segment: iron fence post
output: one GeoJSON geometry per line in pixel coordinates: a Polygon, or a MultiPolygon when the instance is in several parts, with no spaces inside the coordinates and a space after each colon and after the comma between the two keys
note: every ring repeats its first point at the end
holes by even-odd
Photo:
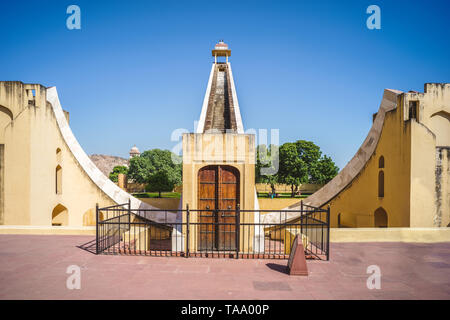
{"type": "Polygon", "coordinates": [[[329,250],[330,242],[330,205],[328,205],[327,212],[327,261],[329,260],[329,256],[330,254],[329,250]]]}
{"type": "MultiPolygon", "coordinates": [[[[130,253],[131,249],[131,200],[129,197],[128,202],[128,233],[129,237],[128,242],[128,248],[130,253]]],[[[124,234],[124,252],[125,250],[126,234],[124,234]]],[[[133,234],[134,240],[133,238],[135,244],[135,234],[133,234]]],[[[120,221],[119,222],[120,224],[120,221]]]]}
{"type": "Polygon", "coordinates": [[[240,206],[241,205],[237,204],[236,209],[236,221],[235,219],[236,227],[236,233],[235,231],[236,238],[235,243],[236,241],[236,257],[234,258],[238,259],[239,257],[240,238],[240,206]]]}
{"type": "Polygon", "coordinates": [[[303,237],[303,200],[301,200],[301,204],[300,219],[301,234],[303,237]]]}
{"type": "Polygon", "coordinates": [[[186,258],[188,258],[190,253],[189,254],[189,249],[190,231],[190,215],[189,206],[190,205],[186,204],[186,216],[187,222],[186,239],[186,258]]]}
{"type": "Polygon", "coordinates": [[[96,254],[99,254],[99,206],[97,202],[96,205],[96,254]]]}
{"type": "Polygon", "coordinates": [[[131,199],[128,199],[128,222],[129,232],[131,229],[131,199]]]}

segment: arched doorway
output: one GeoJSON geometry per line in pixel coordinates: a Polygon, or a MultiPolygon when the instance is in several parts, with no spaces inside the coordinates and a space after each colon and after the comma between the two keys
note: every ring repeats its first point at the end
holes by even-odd
{"type": "Polygon", "coordinates": [[[52,226],[67,226],[68,224],[68,211],[66,207],[60,204],[59,204],[53,209],[52,214],[52,226]]]}
{"type": "Polygon", "coordinates": [[[199,250],[236,250],[236,212],[227,210],[236,210],[239,203],[240,176],[239,171],[235,168],[230,166],[214,165],[210,165],[199,170],[198,177],[198,209],[203,211],[199,212],[199,225],[198,246],[199,250]]]}
{"type": "Polygon", "coordinates": [[[384,228],[388,227],[388,216],[385,210],[381,207],[377,209],[374,214],[374,226],[377,227],[384,228]]]}

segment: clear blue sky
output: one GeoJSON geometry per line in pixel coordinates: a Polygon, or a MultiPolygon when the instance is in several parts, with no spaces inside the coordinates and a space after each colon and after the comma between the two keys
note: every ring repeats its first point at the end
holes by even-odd
{"type": "Polygon", "coordinates": [[[303,139],[312,140],[342,168],[358,149],[370,128],[373,113],[377,112],[384,88],[423,91],[424,82],[450,82],[450,1],[160,1],[1,1],[0,6],[0,80],[17,80],[57,87],[63,107],[70,112],[72,129],[86,152],[126,156],[133,143],[143,150],[154,148],[172,148],[175,143],[170,140],[171,132],[178,127],[193,130],[193,122],[198,119],[212,61],[210,50],[218,39],[225,39],[232,51],[231,61],[245,128],[279,128],[281,142],[303,139]],[[66,25],[66,7],[76,3],[81,9],[81,30],[67,30],[66,25]],[[366,7],[376,3],[381,9],[381,30],[366,29],[366,7]]]}

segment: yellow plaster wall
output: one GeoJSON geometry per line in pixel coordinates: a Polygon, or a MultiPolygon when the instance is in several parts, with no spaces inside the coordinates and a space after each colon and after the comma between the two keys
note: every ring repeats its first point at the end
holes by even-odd
{"type": "Polygon", "coordinates": [[[441,192],[441,204],[440,208],[442,217],[441,226],[450,227],[450,148],[441,150],[441,168],[442,172],[440,184],[441,192]]]}
{"type": "Polygon", "coordinates": [[[203,167],[210,165],[229,165],[238,169],[240,174],[240,209],[253,209],[255,201],[255,171],[254,136],[247,134],[191,134],[183,134],[183,209],[188,204],[191,209],[197,208],[197,201],[198,171],[203,167]]]}
{"type": "Polygon", "coordinates": [[[14,120],[9,122],[0,133],[0,140],[4,141],[5,146],[4,217],[4,225],[20,225],[51,226],[52,211],[59,203],[68,209],[68,226],[79,227],[88,224],[92,225],[95,221],[95,203],[104,206],[114,204],[112,200],[103,193],[83,171],[65,143],[60,132],[51,106],[46,100],[46,88],[37,84],[24,84],[20,82],[0,82],[0,105],[10,109],[14,116],[14,120]],[[56,195],[55,178],[57,164],[62,167],[62,193],[56,195]],[[32,90],[36,90],[34,99],[28,93],[32,90]],[[60,155],[56,154],[57,147],[61,149],[60,155]]]}
{"type": "Polygon", "coordinates": [[[410,101],[418,101],[417,119],[410,119],[412,128],[411,141],[412,150],[411,167],[411,227],[446,227],[450,221],[450,194],[447,186],[449,178],[448,163],[446,155],[450,146],[450,84],[438,83],[425,83],[424,92],[409,92],[404,94],[401,106],[403,110],[405,119],[409,119],[409,107],[410,101]],[[439,152],[436,147],[443,149],[442,169],[438,178],[437,174],[437,167],[439,152]]]}
{"type": "Polygon", "coordinates": [[[349,186],[330,202],[331,206],[331,227],[337,227],[337,215],[341,213],[341,225],[348,227],[372,227],[374,223],[374,211],[381,206],[388,213],[388,227],[394,227],[409,226],[409,216],[410,208],[409,204],[410,194],[410,125],[403,121],[402,113],[395,109],[386,114],[381,136],[373,156],[369,159],[365,167],[349,186]],[[384,197],[378,197],[378,175],[380,170],[384,170],[384,197]],[[384,169],[379,169],[379,156],[384,156],[384,169]]]}
{"type": "Polygon", "coordinates": [[[259,198],[258,200],[259,206],[261,210],[280,210],[288,207],[289,206],[299,202],[299,198],[276,198],[272,199],[268,198],[259,198]]]}
{"type": "Polygon", "coordinates": [[[435,187],[436,183],[435,178],[436,155],[435,146],[435,137],[426,127],[414,120],[411,120],[412,142],[412,151],[413,156],[411,159],[411,190],[410,201],[411,205],[410,212],[410,227],[431,227],[435,226],[434,219],[436,213],[435,200],[435,187]]]}
{"type": "MultiPolygon", "coordinates": [[[[198,191],[198,173],[201,168],[210,165],[227,165],[235,167],[239,170],[240,178],[240,210],[253,210],[255,203],[255,154],[254,135],[248,134],[235,134],[231,133],[221,134],[210,133],[204,134],[198,134],[190,133],[183,135],[183,210],[188,204],[190,209],[197,209],[198,191]]],[[[241,244],[241,249],[248,250],[245,246],[252,244],[246,237],[253,237],[253,230],[251,233],[243,232],[244,236],[240,238],[241,244]]],[[[241,223],[254,222],[254,217],[253,213],[241,213],[240,220],[241,223]]],[[[190,237],[190,248],[194,249],[197,244],[196,237],[190,237]]],[[[190,218],[190,222],[197,223],[197,216],[194,212],[190,218]]],[[[183,222],[186,222],[186,215],[183,215],[183,222]]],[[[189,232],[196,232],[195,226],[189,232]]],[[[182,233],[186,233],[185,227],[182,233]]]]}
{"type": "Polygon", "coordinates": [[[425,243],[446,242],[450,242],[450,228],[330,228],[330,241],[333,242],[412,242],[425,243]]]}
{"type": "Polygon", "coordinates": [[[331,214],[332,226],[337,226],[337,216],[341,213],[341,225],[348,227],[374,227],[374,211],[381,206],[388,213],[388,227],[446,227],[450,221],[450,206],[448,158],[450,123],[450,84],[442,84],[426,83],[424,93],[414,92],[401,93],[397,100],[397,108],[387,112],[379,141],[374,153],[358,176],[331,201],[331,214]],[[385,160],[384,174],[385,178],[384,197],[378,197],[378,160],[380,156],[384,156],[385,160]],[[442,170],[440,177],[437,177],[437,146],[444,150],[441,154],[442,170]],[[410,100],[418,103],[417,117],[410,120],[410,100]]]}

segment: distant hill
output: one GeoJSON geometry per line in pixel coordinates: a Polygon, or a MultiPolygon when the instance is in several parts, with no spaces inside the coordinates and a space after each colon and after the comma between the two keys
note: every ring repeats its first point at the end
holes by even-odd
{"type": "Polygon", "coordinates": [[[112,171],[115,166],[128,166],[128,159],[127,159],[120,157],[107,155],[95,154],[94,154],[89,156],[90,158],[99,169],[108,177],[110,172],[112,171]]]}

